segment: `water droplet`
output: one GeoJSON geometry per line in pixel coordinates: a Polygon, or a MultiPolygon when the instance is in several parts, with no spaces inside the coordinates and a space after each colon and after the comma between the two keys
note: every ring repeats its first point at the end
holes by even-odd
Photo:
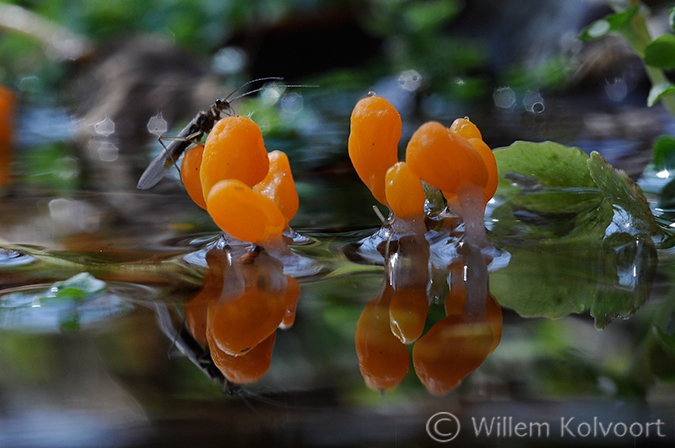
{"type": "Polygon", "coordinates": [[[246,53],[242,48],[235,46],[228,46],[218,51],[214,57],[212,65],[215,72],[224,75],[237,73],[242,71],[247,62],[247,57],[246,53]]]}
{"type": "Polygon", "coordinates": [[[414,91],[418,90],[422,83],[423,79],[421,74],[414,70],[406,70],[399,75],[398,82],[401,88],[408,91],[414,91]]]}
{"type": "Polygon", "coordinates": [[[516,96],[514,91],[509,87],[501,87],[496,89],[493,93],[493,99],[495,106],[499,108],[506,109],[511,108],[515,104],[516,100],[516,96]]]}
{"type": "Polygon", "coordinates": [[[158,113],[158,114],[150,118],[147,124],[147,128],[150,133],[159,136],[163,135],[168,129],[168,125],[161,112],[158,113]]]}
{"type": "Polygon", "coordinates": [[[106,116],[104,119],[94,124],[94,131],[98,134],[104,137],[107,137],[115,132],[115,125],[113,120],[106,116]]]}
{"type": "Polygon", "coordinates": [[[535,114],[539,114],[543,113],[545,109],[544,100],[539,92],[528,92],[523,100],[523,104],[525,109],[529,112],[535,114]]]}
{"type": "Polygon", "coordinates": [[[302,95],[294,92],[284,96],[281,101],[281,109],[287,113],[296,114],[303,110],[304,105],[302,95]]]}

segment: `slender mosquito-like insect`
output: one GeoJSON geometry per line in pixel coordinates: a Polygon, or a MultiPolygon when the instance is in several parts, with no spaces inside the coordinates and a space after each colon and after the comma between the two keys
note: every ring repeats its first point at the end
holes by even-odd
{"type": "MultiPolygon", "coordinates": [[[[181,130],[177,136],[171,138],[160,136],[159,140],[163,147],[163,151],[152,160],[141,176],[137,185],[138,189],[145,190],[153,187],[162,179],[167,170],[174,166],[181,154],[192,145],[200,142],[204,135],[210,132],[216,122],[220,119],[222,114],[231,113],[233,102],[243,97],[264,90],[264,86],[233,97],[236,92],[249,85],[257,82],[282,80],[282,77],[265,77],[251,80],[241,85],[226,97],[217,99],[206,111],[201,111],[181,130]],[[163,140],[170,140],[169,145],[164,145],[163,140]]],[[[285,85],[282,87],[301,87],[293,85],[285,85]]]]}

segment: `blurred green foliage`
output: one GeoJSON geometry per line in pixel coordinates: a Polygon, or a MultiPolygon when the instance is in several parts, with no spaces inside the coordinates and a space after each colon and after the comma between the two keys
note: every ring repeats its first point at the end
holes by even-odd
{"type": "Polygon", "coordinates": [[[298,9],[313,9],[336,2],[332,0],[233,0],[229,1],[207,0],[152,0],[141,2],[134,2],[119,0],[69,0],[37,1],[15,2],[38,14],[59,24],[74,32],[87,36],[96,41],[104,41],[124,32],[154,33],[165,34],[181,45],[189,47],[196,51],[208,53],[216,49],[236,30],[250,24],[262,25],[276,22],[298,9]]]}
{"type": "Polygon", "coordinates": [[[463,97],[474,97],[485,92],[484,80],[471,74],[475,70],[485,65],[489,56],[483,45],[475,41],[448,35],[447,28],[461,11],[463,6],[459,0],[406,1],[372,0],[368,2],[368,8],[362,19],[365,28],[385,39],[387,56],[394,69],[403,70],[414,68],[433,84],[431,89],[444,91],[463,97]]]}
{"type": "MultiPolygon", "coordinates": [[[[362,69],[378,71],[378,75],[412,69],[417,70],[431,84],[424,86],[462,98],[470,99],[486,95],[491,87],[478,69],[485,66],[490,54],[483,45],[474,40],[448,35],[448,27],[464,7],[460,0],[403,1],[369,0],[363,2],[347,3],[330,0],[235,0],[229,1],[207,0],[183,0],[134,2],[115,0],[67,0],[45,1],[32,0],[12,2],[66,29],[92,41],[95,45],[111,41],[123,34],[154,34],[172,40],[182,47],[203,55],[212,55],[235,34],[254,34],[299,17],[340,15],[347,11],[366,32],[382,38],[386,52],[371,63],[349,72],[348,77],[357,77],[362,69]]],[[[0,37],[0,60],[5,73],[0,73],[0,80],[6,83],[17,82],[28,75],[38,75],[47,82],[61,83],[65,74],[61,63],[45,57],[42,44],[22,35],[8,33],[0,37]]]]}

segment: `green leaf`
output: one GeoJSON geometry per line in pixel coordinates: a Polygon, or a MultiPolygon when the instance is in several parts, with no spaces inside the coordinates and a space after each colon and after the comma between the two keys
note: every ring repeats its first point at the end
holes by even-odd
{"type": "Polygon", "coordinates": [[[508,147],[495,149],[494,154],[498,164],[499,174],[499,187],[508,189],[513,185],[513,174],[524,176],[535,180],[539,184],[546,187],[596,187],[586,167],[587,155],[577,148],[569,147],[553,142],[535,142],[517,141],[508,147]]]}
{"type": "Polygon", "coordinates": [[[493,213],[492,218],[498,221],[492,230],[494,235],[500,239],[519,239],[523,241],[537,241],[548,238],[556,238],[577,233],[588,225],[594,226],[598,219],[610,220],[612,216],[601,216],[597,213],[602,197],[590,175],[586,162],[588,156],[576,148],[571,148],[552,142],[533,143],[519,141],[506,148],[502,148],[494,150],[499,172],[499,186],[496,198],[501,205],[493,213]]]}
{"type": "Polygon", "coordinates": [[[619,227],[621,232],[625,232],[632,235],[646,237],[651,237],[660,235],[660,229],[655,220],[648,202],[641,189],[635,182],[631,180],[625,172],[617,170],[602,158],[598,152],[592,152],[588,160],[588,166],[590,174],[600,190],[605,201],[609,203],[614,211],[613,224],[619,227]]]}
{"type": "Polygon", "coordinates": [[[631,22],[639,10],[639,6],[634,6],[624,11],[607,16],[590,24],[580,33],[579,38],[583,41],[589,41],[606,35],[612,33],[620,34],[632,39],[634,33],[631,22]]]}
{"type": "Polygon", "coordinates": [[[675,85],[669,82],[662,82],[664,83],[659,83],[652,86],[649,93],[647,103],[648,106],[651,107],[659,101],[662,97],[675,94],[675,85]]]}
{"type": "Polygon", "coordinates": [[[671,34],[665,34],[655,39],[645,47],[644,56],[644,62],[646,65],[667,70],[675,69],[675,35],[671,34]]]}
{"type": "Polygon", "coordinates": [[[675,30],[675,7],[671,7],[669,10],[669,24],[671,29],[674,30],[675,30]]]}

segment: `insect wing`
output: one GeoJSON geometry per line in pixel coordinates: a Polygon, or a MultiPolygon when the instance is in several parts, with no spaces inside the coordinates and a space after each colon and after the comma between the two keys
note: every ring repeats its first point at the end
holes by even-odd
{"type": "Polygon", "coordinates": [[[169,145],[164,147],[162,152],[152,160],[141,176],[137,184],[137,188],[143,190],[149,189],[156,185],[164,176],[167,170],[172,167],[186,149],[193,143],[188,137],[194,133],[197,126],[193,120],[181,131],[177,137],[171,139],[169,145]]]}
{"type": "Polygon", "coordinates": [[[164,176],[164,175],[171,165],[171,158],[167,149],[163,149],[159,155],[152,160],[141,176],[137,184],[138,189],[144,190],[154,187],[164,176]]]}

